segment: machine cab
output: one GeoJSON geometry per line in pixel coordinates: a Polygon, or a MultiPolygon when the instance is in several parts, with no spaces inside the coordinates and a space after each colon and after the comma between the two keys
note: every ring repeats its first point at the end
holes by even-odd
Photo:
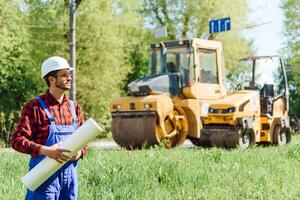
{"type": "Polygon", "coordinates": [[[182,41],[174,41],[162,43],[152,44],[151,47],[152,48],[151,55],[150,72],[152,75],[156,74],[171,73],[175,73],[179,75],[181,80],[180,82],[181,87],[192,85],[194,82],[194,64],[195,66],[194,50],[192,46],[192,40],[184,40],[182,41]]]}
{"type": "Polygon", "coordinates": [[[203,40],[194,38],[194,39],[181,40],[162,43],[152,44],[151,59],[150,68],[151,74],[168,73],[176,73],[179,77],[183,95],[187,98],[200,99],[215,99],[226,94],[226,90],[223,84],[224,76],[224,72],[222,62],[222,47],[220,42],[215,41],[203,40]]]}
{"type": "Polygon", "coordinates": [[[259,90],[260,95],[261,107],[261,111],[262,115],[278,117],[283,115],[287,115],[288,107],[288,89],[286,75],[282,59],[278,56],[255,56],[242,59],[243,63],[241,67],[246,69],[242,79],[246,82],[243,89],[250,90],[259,90]]]}

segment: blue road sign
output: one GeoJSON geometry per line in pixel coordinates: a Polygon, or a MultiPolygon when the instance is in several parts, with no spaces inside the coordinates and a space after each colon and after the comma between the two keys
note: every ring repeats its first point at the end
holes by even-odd
{"type": "Polygon", "coordinates": [[[229,17],[225,18],[212,20],[209,21],[209,33],[214,33],[218,32],[229,31],[231,29],[230,18],[231,17],[229,17]]]}

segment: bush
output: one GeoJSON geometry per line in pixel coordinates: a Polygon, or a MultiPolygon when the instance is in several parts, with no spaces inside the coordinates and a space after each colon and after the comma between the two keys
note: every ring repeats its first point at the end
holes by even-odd
{"type": "Polygon", "coordinates": [[[15,122],[16,116],[13,112],[10,112],[10,113],[6,115],[4,112],[0,112],[0,147],[7,147],[9,146],[9,142],[10,136],[13,130],[15,122]]]}

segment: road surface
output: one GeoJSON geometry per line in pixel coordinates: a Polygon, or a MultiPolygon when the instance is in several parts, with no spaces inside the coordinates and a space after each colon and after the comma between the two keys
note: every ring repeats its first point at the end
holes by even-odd
{"type": "MultiPolygon", "coordinates": [[[[120,149],[120,147],[113,141],[99,141],[95,142],[91,142],[89,145],[89,147],[93,147],[98,149],[107,150],[120,149]]],[[[184,144],[179,147],[183,147],[186,148],[193,147],[195,146],[189,141],[191,140],[185,140],[184,144]]]]}

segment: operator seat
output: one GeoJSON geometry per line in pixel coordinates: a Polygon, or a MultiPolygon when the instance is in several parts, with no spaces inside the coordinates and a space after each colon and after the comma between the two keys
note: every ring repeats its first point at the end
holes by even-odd
{"type": "Polygon", "coordinates": [[[173,73],[177,72],[177,68],[175,63],[173,62],[168,62],[166,66],[167,67],[167,71],[171,73],[173,73]]]}
{"type": "Polygon", "coordinates": [[[274,85],[272,84],[264,84],[264,85],[260,90],[261,107],[261,112],[265,114],[273,115],[273,110],[274,96],[275,94],[274,89],[274,85]]]}

